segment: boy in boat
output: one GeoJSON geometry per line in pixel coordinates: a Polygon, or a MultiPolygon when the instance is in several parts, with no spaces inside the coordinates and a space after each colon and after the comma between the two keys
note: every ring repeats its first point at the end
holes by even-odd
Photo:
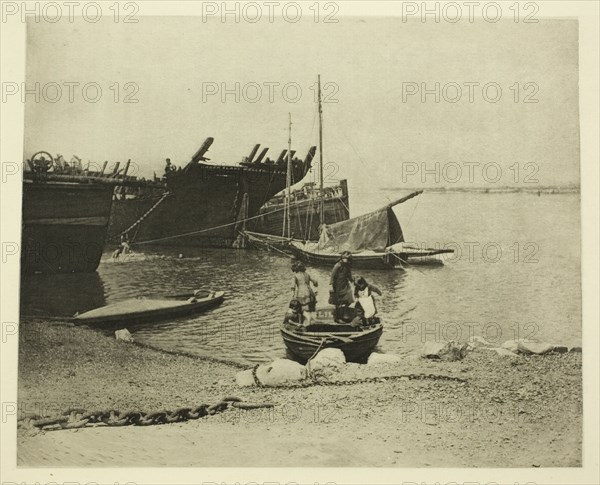
{"type": "Polygon", "coordinates": [[[303,263],[299,261],[294,261],[291,268],[294,273],[294,277],[292,285],[293,299],[299,301],[302,306],[303,313],[306,318],[306,326],[310,325],[315,311],[316,311],[316,294],[311,285],[318,288],[318,282],[311,277],[306,271],[306,269],[303,263]]]}
{"type": "Polygon", "coordinates": [[[336,306],[334,317],[335,321],[339,323],[340,318],[344,312],[344,308],[352,304],[354,300],[352,293],[351,284],[353,281],[351,270],[352,254],[348,251],[344,251],[341,255],[339,260],[335,265],[331,273],[330,286],[330,303],[336,306]]]}
{"type": "Polygon", "coordinates": [[[302,304],[298,300],[294,299],[290,301],[289,308],[285,315],[283,323],[286,324],[290,324],[299,326],[303,326],[306,321],[302,307],[302,304]]]}
{"type": "Polygon", "coordinates": [[[356,316],[351,324],[355,326],[377,324],[379,320],[376,316],[377,311],[374,299],[372,295],[375,293],[382,297],[382,291],[375,286],[368,283],[364,277],[358,277],[355,282],[355,288],[354,295],[356,299],[352,306],[354,306],[356,312],[356,316]]]}

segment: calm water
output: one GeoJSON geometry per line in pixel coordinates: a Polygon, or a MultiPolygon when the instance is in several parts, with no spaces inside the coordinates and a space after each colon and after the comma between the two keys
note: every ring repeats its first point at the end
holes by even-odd
{"type": "MultiPolygon", "coordinates": [[[[396,208],[407,241],[432,247],[445,245],[457,250],[454,256],[446,257],[443,265],[409,267],[404,271],[356,271],[383,291],[377,307],[386,327],[378,348],[382,351],[403,354],[418,352],[424,340],[443,339],[465,340],[471,335],[481,335],[493,342],[501,343],[516,336],[574,345],[581,343],[580,230],[579,194],[543,195],[520,194],[431,193],[420,196],[418,202],[396,208]]],[[[292,275],[288,259],[280,255],[257,251],[153,248],[139,247],[140,254],[128,261],[113,262],[108,251],[95,275],[34,276],[22,282],[22,314],[68,315],[132,297],[176,294],[199,288],[223,289],[227,300],[219,307],[201,315],[147,326],[129,327],[136,340],[156,347],[248,363],[286,356],[277,328],[291,296],[292,275]]],[[[328,293],[329,269],[309,267],[309,272],[320,282],[320,299],[325,300],[328,293]]],[[[353,193],[353,201],[363,200],[361,213],[380,205],[366,194],[353,193]]]]}

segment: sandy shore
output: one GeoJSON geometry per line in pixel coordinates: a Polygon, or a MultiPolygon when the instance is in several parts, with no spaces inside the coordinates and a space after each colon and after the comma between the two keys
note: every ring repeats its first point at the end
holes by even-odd
{"type": "Polygon", "coordinates": [[[93,428],[40,432],[19,425],[17,455],[18,466],[299,466],[566,467],[581,466],[582,406],[581,354],[571,353],[508,359],[485,351],[472,353],[460,362],[434,362],[415,358],[365,370],[365,375],[392,375],[404,373],[433,373],[464,378],[467,382],[435,380],[395,380],[339,386],[314,386],[300,389],[235,387],[234,378],[240,367],[179,355],[169,354],[118,341],[86,328],[53,325],[43,322],[23,322],[20,327],[19,370],[19,415],[56,416],[69,408],[153,411],[215,403],[225,396],[235,395],[248,402],[273,402],[275,408],[250,411],[229,408],[224,413],[182,423],[144,427],[93,428]]]}

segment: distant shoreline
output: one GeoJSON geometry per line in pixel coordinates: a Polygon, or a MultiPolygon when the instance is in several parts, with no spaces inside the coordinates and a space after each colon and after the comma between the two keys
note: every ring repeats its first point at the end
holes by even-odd
{"type": "Polygon", "coordinates": [[[548,195],[565,194],[571,194],[580,193],[580,186],[547,186],[525,187],[510,187],[504,186],[502,187],[414,187],[388,187],[382,188],[383,191],[398,192],[399,190],[406,191],[415,191],[422,190],[429,193],[445,193],[449,192],[468,193],[485,193],[496,194],[513,193],[544,194],[548,195]]]}

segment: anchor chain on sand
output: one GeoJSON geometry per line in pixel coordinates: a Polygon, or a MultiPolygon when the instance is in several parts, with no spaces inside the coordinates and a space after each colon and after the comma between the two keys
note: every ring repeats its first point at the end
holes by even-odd
{"type": "Polygon", "coordinates": [[[266,385],[262,382],[257,374],[257,370],[261,364],[257,364],[252,369],[252,376],[254,380],[254,384],[258,387],[298,388],[303,388],[315,386],[338,386],[353,385],[367,383],[377,383],[389,381],[404,380],[423,380],[427,379],[459,382],[463,384],[467,384],[467,379],[452,376],[436,374],[415,373],[409,374],[388,375],[377,377],[367,377],[358,379],[346,380],[322,380],[309,375],[309,379],[294,383],[283,383],[275,385],[266,385]]]}
{"type": "Polygon", "coordinates": [[[232,407],[247,410],[275,407],[273,403],[246,403],[236,397],[225,397],[214,405],[202,404],[194,408],[180,408],[173,411],[156,411],[152,412],[134,411],[121,412],[117,410],[109,410],[85,412],[81,409],[68,409],[62,415],[51,418],[41,418],[37,416],[27,416],[20,420],[30,426],[46,431],[101,426],[125,426],[129,425],[144,426],[175,423],[193,420],[223,412],[231,405],[232,407]]]}

